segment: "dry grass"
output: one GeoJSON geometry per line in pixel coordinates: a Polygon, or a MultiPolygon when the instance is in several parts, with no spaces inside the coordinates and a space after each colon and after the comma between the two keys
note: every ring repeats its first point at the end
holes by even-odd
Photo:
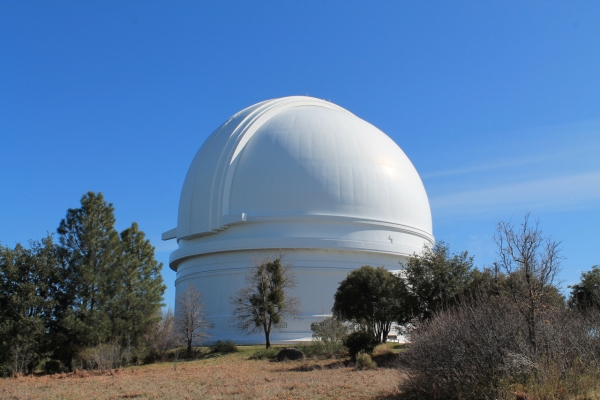
{"type": "Polygon", "coordinates": [[[352,364],[331,360],[308,360],[304,362],[289,362],[279,363],[266,360],[248,360],[248,351],[240,353],[188,362],[158,364],[131,368],[96,376],[85,372],[49,376],[13,378],[0,380],[0,398],[5,399],[195,399],[203,398],[274,399],[365,398],[392,398],[400,394],[397,389],[402,377],[396,368],[357,371],[352,364]]]}

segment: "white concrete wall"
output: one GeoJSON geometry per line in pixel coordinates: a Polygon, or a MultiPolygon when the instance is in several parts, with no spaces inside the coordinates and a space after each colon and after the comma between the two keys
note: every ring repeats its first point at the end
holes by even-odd
{"type": "MultiPolygon", "coordinates": [[[[287,328],[281,331],[272,333],[271,341],[275,343],[291,340],[302,340],[311,338],[310,323],[321,320],[323,314],[330,314],[333,303],[333,296],[339,284],[349,272],[364,265],[383,266],[391,270],[398,270],[400,261],[406,261],[405,257],[391,254],[356,251],[330,250],[303,250],[287,249],[283,261],[291,263],[299,285],[294,289],[290,289],[285,293],[300,298],[301,317],[297,320],[287,320],[287,328]]],[[[264,343],[264,334],[246,335],[236,330],[232,318],[232,308],[229,298],[245,285],[245,276],[249,273],[254,261],[270,254],[277,254],[269,251],[233,251],[198,256],[187,259],[179,264],[176,283],[177,293],[181,293],[191,283],[203,294],[209,316],[209,321],[215,323],[215,329],[210,329],[211,341],[231,339],[238,343],[264,343]]]]}

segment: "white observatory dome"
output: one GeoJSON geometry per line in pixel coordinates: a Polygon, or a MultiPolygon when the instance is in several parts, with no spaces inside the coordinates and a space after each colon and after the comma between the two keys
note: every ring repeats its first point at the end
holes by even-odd
{"type": "Polygon", "coordinates": [[[165,240],[177,238],[180,247],[171,256],[170,265],[177,273],[177,292],[193,283],[203,294],[213,326],[213,340],[232,338],[239,342],[261,342],[262,336],[243,336],[230,326],[231,310],[229,299],[244,283],[244,277],[253,260],[270,252],[284,252],[286,260],[292,263],[299,282],[294,294],[300,297],[303,312],[300,321],[287,321],[281,332],[272,334],[273,341],[296,340],[310,336],[310,323],[330,312],[336,287],[349,271],[366,264],[394,269],[410,255],[421,250],[424,243],[433,243],[431,214],[428,199],[420,177],[411,162],[395,142],[377,128],[337,105],[310,97],[296,96],[260,102],[237,113],[210,135],[194,158],[186,176],[180,199],[177,227],[162,235],[165,240]]]}

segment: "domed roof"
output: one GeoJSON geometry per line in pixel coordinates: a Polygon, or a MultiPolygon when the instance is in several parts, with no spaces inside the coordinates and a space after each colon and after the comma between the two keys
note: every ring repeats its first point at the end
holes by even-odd
{"type": "Polygon", "coordinates": [[[329,102],[308,97],[295,96],[261,102],[239,112],[213,132],[198,151],[188,171],[181,194],[177,229],[170,234],[181,240],[218,232],[231,224],[257,217],[265,217],[274,221],[292,218],[349,218],[404,226],[432,237],[432,223],[428,198],[421,180],[413,165],[396,143],[380,130],[346,110],[329,102]]]}

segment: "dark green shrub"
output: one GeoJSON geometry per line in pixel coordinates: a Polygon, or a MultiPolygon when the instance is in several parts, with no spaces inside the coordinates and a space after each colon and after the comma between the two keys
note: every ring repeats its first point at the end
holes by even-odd
{"type": "Polygon", "coordinates": [[[224,353],[222,354],[238,352],[239,351],[234,341],[228,339],[228,340],[223,341],[219,340],[215,342],[211,347],[210,345],[210,352],[213,353],[224,353]]]}
{"type": "Polygon", "coordinates": [[[322,358],[341,357],[347,355],[347,350],[342,342],[332,342],[326,343],[319,340],[315,340],[306,344],[298,345],[296,348],[300,350],[305,354],[307,358],[311,358],[324,357],[322,358]]]}
{"type": "Polygon", "coordinates": [[[356,355],[361,352],[369,354],[371,353],[377,344],[377,342],[372,332],[364,330],[358,330],[348,335],[344,341],[344,345],[348,348],[350,355],[353,361],[357,360],[356,359],[356,355]]]}
{"type": "Polygon", "coordinates": [[[272,348],[265,349],[261,349],[259,350],[251,356],[248,358],[255,360],[272,359],[276,359],[278,354],[281,349],[282,348],[276,348],[270,347],[272,348]]]}
{"type": "Polygon", "coordinates": [[[46,374],[51,374],[67,372],[68,369],[58,360],[47,360],[44,364],[43,369],[46,374]]]}

